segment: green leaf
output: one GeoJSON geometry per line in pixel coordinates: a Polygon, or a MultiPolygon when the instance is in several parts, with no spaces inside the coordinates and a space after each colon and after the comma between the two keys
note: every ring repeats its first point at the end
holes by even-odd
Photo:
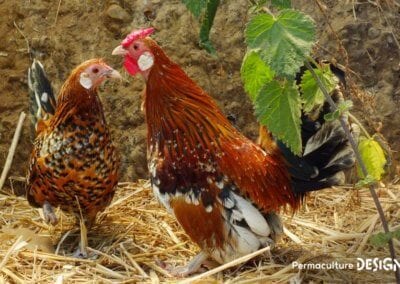
{"type": "Polygon", "coordinates": [[[324,115],[324,119],[327,121],[332,121],[338,119],[341,115],[345,113],[351,109],[353,105],[353,102],[350,100],[346,100],[342,102],[341,102],[337,105],[337,109],[334,112],[328,113],[324,115]]]}
{"type": "Polygon", "coordinates": [[[244,85],[245,90],[248,94],[252,101],[254,102],[262,87],[273,79],[274,75],[273,71],[265,64],[256,51],[248,51],[246,54],[242,63],[241,71],[241,75],[244,85]]]}
{"type": "Polygon", "coordinates": [[[186,6],[189,11],[197,18],[199,18],[202,14],[203,10],[205,9],[207,4],[207,0],[181,0],[186,6]]]}
{"type": "Polygon", "coordinates": [[[291,0],[271,0],[271,4],[275,7],[279,9],[284,9],[291,8],[292,4],[291,6],[291,0]]]}
{"type": "Polygon", "coordinates": [[[301,134],[301,103],[298,89],[294,86],[294,82],[286,82],[271,81],[262,88],[255,102],[256,115],[261,124],[266,125],[273,135],[283,142],[296,154],[300,154],[302,149],[301,134]]]}
{"type": "Polygon", "coordinates": [[[199,45],[210,53],[215,54],[216,52],[209,38],[210,31],[212,27],[216,12],[220,2],[219,0],[180,0],[185,4],[187,8],[199,21],[201,25],[199,39],[199,45]]]}
{"type": "MultiPolygon", "coordinates": [[[[318,84],[311,72],[308,69],[302,76],[300,85],[302,98],[303,98],[303,110],[308,113],[320,108],[323,104],[325,100],[325,97],[318,84]]],[[[329,65],[326,65],[319,68],[313,70],[320,79],[326,88],[330,94],[334,89],[338,83],[338,79],[331,71],[329,65]]]]}
{"type": "Polygon", "coordinates": [[[311,51],[315,36],[315,26],[313,20],[308,16],[298,11],[292,10],[281,10],[277,17],[267,14],[263,14],[257,15],[250,20],[245,32],[247,45],[251,48],[260,49],[262,58],[271,69],[275,71],[277,75],[292,79],[298,71],[311,51]]]}
{"type": "MultiPolygon", "coordinates": [[[[384,167],[387,161],[383,150],[379,143],[372,137],[370,138],[361,137],[358,145],[358,149],[360,153],[362,159],[366,167],[368,174],[370,175],[377,181],[381,180],[381,178],[385,171],[384,167]]],[[[358,173],[360,177],[364,176],[358,164],[358,173]]]]}
{"type": "Polygon", "coordinates": [[[393,238],[400,239],[400,229],[398,229],[396,230],[391,232],[385,233],[381,232],[371,236],[370,239],[371,244],[375,246],[381,247],[386,245],[389,241],[389,240],[393,238]]]}
{"type": "Polygon", "coordinates": [[[392,232],[392,236],[397,239],[400,239],[400,228],[398,229],[397,230],[392,232]]]}
{"type": "Polygon", "coordinates": [[[339,109],[340,114],[343,114],[349,111],[353,106],[353,102],[350,100],[345,100],[341,102],[340,102],[337,107],[338,111],[339,109]]]}
{"type": "Polygon", "coordinates": [[[334,112],[328,113],[324,115],[325,122],[326,121],[333,121],[339,118],[340,117],[340,113],[339,110],[335,110],[334,112]]]}
{"type": "Polygon", "coordinates": [[[366,176],[366,177],[358,181],[355,185],[356,188],[360,188],[368,186],[376,182],[377,181],[373,176],[369,175],[366,176]]]}
{"type": "Polygon", "coordinates": [[[382,232],[371,236],[370,239],[371,244],[375,246],[382,247],[386,245],[388,243],[392,236],[391,232],[390,232],[386,234],[382,232]]]}
{"type": "Polygon", "coordinates": [[[205,49],[211,54],[215,54],[216,52],[209,38],[210,31],[215,17],[216,12],[220,2],[219,0],[207,0],[205,15],[203,19],[200,31],[200,46],[205,49]]]}

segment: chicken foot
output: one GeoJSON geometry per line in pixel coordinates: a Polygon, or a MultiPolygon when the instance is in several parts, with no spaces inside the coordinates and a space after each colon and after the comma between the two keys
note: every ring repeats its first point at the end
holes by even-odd
{"type": "Polygon", "coordinates": [[[199,270],[203,264],[207,263],[208,258],[209,256],[205,252],[201,252],[195,256],[185,265],[184,266],[172,267],[169,266],[164,263],[160,262],[159,265],[173,276],[178,277],[185,277],[189,275],[199,271],[199,270]]]}
{"type": "Polygon", "coordinates": [[[47,201],[45,201],[42,206],[45,222],[48,224],[56,225],[58,223],[58,219],[54,212],[54,210],[50,203],[47,201]]]}

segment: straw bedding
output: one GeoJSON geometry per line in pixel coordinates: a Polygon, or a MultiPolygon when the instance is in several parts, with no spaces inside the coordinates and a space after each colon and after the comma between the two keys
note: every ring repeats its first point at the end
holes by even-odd
{"type": "MultiPolygon", "coordinates": [[[[369,243],[369,236],[382,230],[378,216],[368,189],[355,190],[350,187],[344,187],[325,190],[311,194],[300,211],[294,215],[283,214],[286,233],[271,252],[267,251],[248,261],[223,270],[217,268],[206,274],[187,279],[176,279],[171,277],[155,263],[162,261],[174,265],[182,265],[198,252],[198,248],[191,242],[172,217],[155,200],[149,187],[149,181],[142,180],[136,183],[121,183],[112,204],[106,211],[99,215],[95,226],[89,233],[89,242],[90,250],[88,259],[75,259],[68,256],[77,244],[77,227],[74,217],[57,210],[60,221],[56,227],[49,226],[43,222],[40,211],[30,207],[24,197],[17,197],[13,195],[0,195],[0,283],[23,283],[27,282],[54,283],[148,283],[170,282],[174,283],[180,281],[202,283],[249,283],[288,282],[297,283],[301,281],[330,282],[372,282],[385,283],[394,281],[394,272],[380,271],[376,272],[352,269],[306,269],[300,270],[291,266],[294,261],[305,264],[338,262],[356,264],[356,257],[375,257],[384,258],[388,256],[387,246],[381,248],[373,246],[369,243]]],[[[400,186],[394,185],[378,190],[391,229],[400,228],[400,215],[399,204],[400,186]]],[[[396,251],[400,255],[400,242],[395,240],[396,251]]]]}

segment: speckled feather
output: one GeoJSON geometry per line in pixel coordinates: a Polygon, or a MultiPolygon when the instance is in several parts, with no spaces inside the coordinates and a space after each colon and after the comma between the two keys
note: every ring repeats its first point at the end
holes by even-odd
{"type": "Polygon", "coordinates": [[[87,90],[81,87],[76,77],[80,70],[78,66],[67,80],[61,90],[57,103],[57,107],[55,115],[47,121],[43,121],[39,124],[37,136],[31,156],[27,187],[27,196],[30,203],[36,206],[42,206],[45,201],[56,207],[60,206],[63,210],[70,211],[78,215],[80,206],[83,215],[89,224],[93,222],[98,212],[103,210],[111,202],[117,182],[119,159],[111,140],[104,116],[102,106],[95,90],[87,90]]]}

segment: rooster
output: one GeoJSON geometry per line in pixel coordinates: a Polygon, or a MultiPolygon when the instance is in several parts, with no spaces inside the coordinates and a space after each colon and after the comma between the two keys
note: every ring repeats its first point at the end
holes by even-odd
{"type": "Polygon", "coordinates": [[[314,133],[305,144],[312,159],[301,161],[303,165],[321,156],[321,161],[304,169],[298,164],[291,164],[276,143],[263,127],[261,143],[264,149],[241,134],[226,118],[211,97],[186,75],[184,71],[168,57],[156,42],[148,36],[154,32],[153,27],[134,31],[125,38],[120,45],[114,49],[113,54],[123,56],[125,69],[132,75],[141,74],[146,82],[144,97],[144,109],[147,123],[148,163],[152,188],[159,200],[176,218],[179,223],[192,240],[201,248],[201,252],[185,266],[172,269],[171,274],[178,276],[185,276],[197,271],[209,257],[221,264],[255,251],[265,246],[273,245],[277,236],[283,232],[282,224],[278,215],[279,209],[289,207],[294,211],[298,209],[306,192],[331,186],[341,181],[339,173],[353,165],[355,157],[349,149],[348,142],[343,131],[337,123],[325,125],[314,129],[314,133]],[[331,170],[326,171],[317,167],[329,166],[331,170]]]}
{"type": "MultiPolygon", "coordinates": [[[[59,207],[64,210],[74,213],[89,228],[94,224],[97,213],[105,209],[113,197],[118,178],[119,160],[116,150],[112,143],[105,119],[102,105],[97,93],[98,86],[108,78],[121,78],[120,74],[109,66],[101,59],[91,59],[81,64],[74,69],[63,85],[56,101],[42,66],[38,61],[34,61],[28,73],[32,114],[35,119],[36,137],[30,159],[29,170],[27,176],[27,198],[30,204],[36,207],[42,207],[46,223],[57,224],[57,218],[52,207],[59,207]]],[[[81,231],[81,244],[74,256],[86,257],[85,244],[86,237],[81,231]]]]}

